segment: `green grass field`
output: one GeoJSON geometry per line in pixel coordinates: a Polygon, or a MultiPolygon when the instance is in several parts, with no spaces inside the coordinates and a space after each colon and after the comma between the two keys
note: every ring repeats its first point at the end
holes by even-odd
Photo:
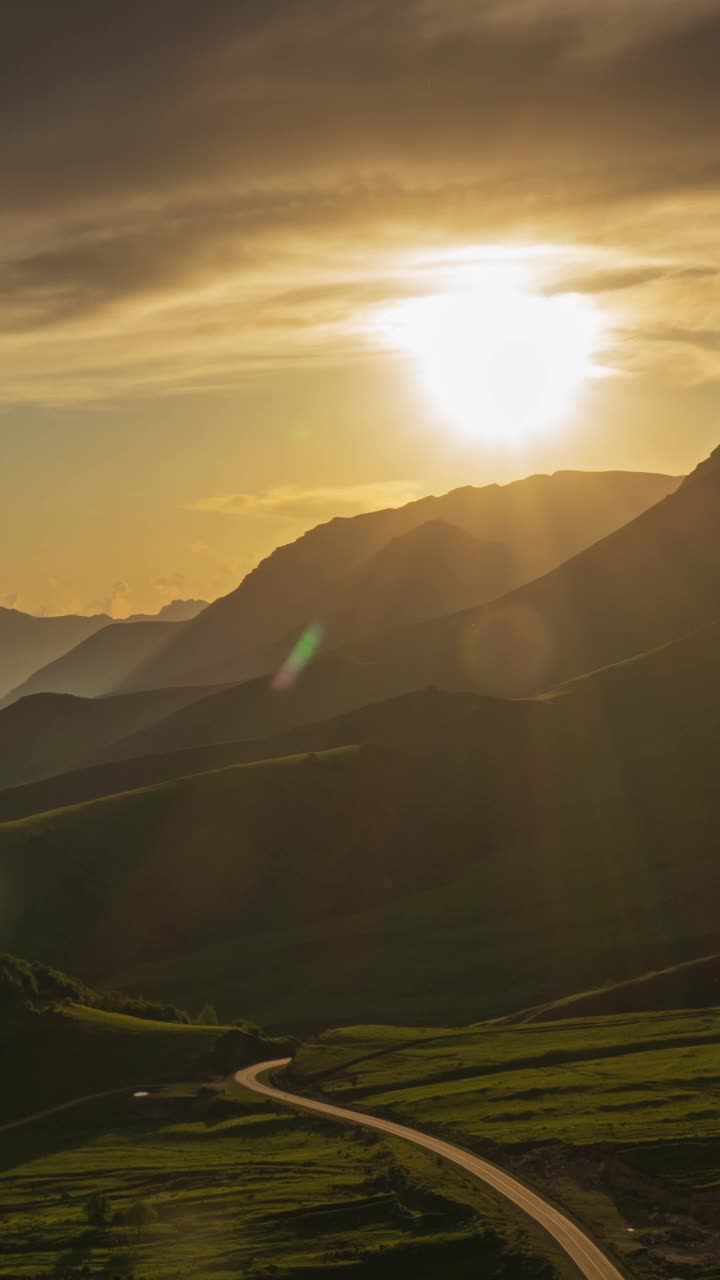
{"type": "Polygon", "coordinates": [[[626,1260],[632,1276],[661,1276],[666,1261],[674,1256],[667,1240],[674,1228],[652,1219],[653,1200],[671,1203],[675,1188],[678,1213],[690,1212],[689,1232],[696,1255],[686,1258],[690,1276],[720,1277],[720,1232],[713,1234],[712,1222],[720,1223],[720,1009],[697,1012],[666,1012],[589,1018],[549,1023],[491,1024],[463,1030],[357,1027],[328,1032],[301,1049],[289,1072],[297,1087],[308,1087],[344,1105],[385,1113],[404,1123],[434,1130],[481,1151],[536,1183],[585,1222],[626,1260]],[[688,1201],[718,1191],[707,1221],[703,1208],[696,1223],[688,1201]],[[654,1234],[662,1240],[636,1256],[640,1240],[654,1234]],[[633,1171],[643,1175],[644,1186],[627,1191],[633,1171]]]}
{"type": "Polygon", "coordinates": [[[330,1032],[302,1050],[292,1066],[293,1079],[317,1080],[323,1092],[369,1109],[390,1110],[408,1122],[454,1125],[465,1134],[505,1143],[556,1140],[577,1144],[695,1139],[701,1124],[704,1136],[720,1135],[720,1011],[710,1010],[699,1013],[669,1013],[606,1017],[557,1023],[477,1028],[459,1032],[426,1030],[419,1040],[412,1029],[362,1028],[330,1032]]]}
{"type": "Polygon", "coordinates": [[[552,1245],[494,1197],[408,1145],[369,1137],[358,1131],[280,1111],[239,1090],[217,1101],[203,1114],[193,1090],[175,1089],[143,1117],[142,1102],[114,1097],[7,1135],[0,1158],[0,1276],[20,1278],[74,1275],[151,1277],[155,1280],[236,1280],[240,1277],[346,1275],[408,1277],[428,1273],[461,1278],[478,1275],[478,1265],[502,1280],[574,1280],[575,1272],[552,1245]],[[115,1226],[101,1234],[89,1228],[82,1210],[89,1194],[106,1192],[116,1213],[140,1197],[148,1198],[159,1216],[138,1240],[134,1230],[115,1226]]]}

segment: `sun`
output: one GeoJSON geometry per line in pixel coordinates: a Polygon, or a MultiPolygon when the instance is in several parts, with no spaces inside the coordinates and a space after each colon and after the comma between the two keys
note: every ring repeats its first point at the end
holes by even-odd
{"type": "Polygon", "coordinates": [[[384,315],[384,337],[413,356],[420,381],[439,417],[466,435],[518,442],[559,425],[570,413],[586,380],[600,373],[593,362],[602,338],[603,320],[591,300],[581,294],[568,293],[549,296],[531,291],[516,271],[508,268],[489,271],[473,279],[472,285],[454,291],[404,299],[384,315]]]}

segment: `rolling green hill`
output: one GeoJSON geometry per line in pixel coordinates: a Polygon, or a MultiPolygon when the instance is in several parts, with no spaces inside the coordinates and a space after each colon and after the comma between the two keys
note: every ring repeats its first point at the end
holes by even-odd
{"type": "Polygon", "coordinates": [[[317,728],[318,738],[304,748],[345,747],[349,750],[209,772],[0,826],[0,870],[5,886],[3,944],[91,975],[195,1005],[211,989],[225,1010],[242,1009],[259,1020],[296,1025],[325,1019],[460,1020],[526,1008],[611,979],[620,980],[717,950],[715,835],[720,818],[713,750],[717,726],[717,636],[712,629],[532,701],[506,702],[429,690],[317,728]],[[277,984],[282,972],[293,975],[293,983],[277,984]]]}
{"type": "Polygon", "coordinates": [[[0,1127],[90,1095],[158,1083],[204,1077],[213,1070],[226,1072],[244,1061],[253,1062],[276,1055],[285,1047],[248,1028],[191,1025],[186,1014],[125,996],[98,992],[62,972],[6,954],[0,956],[0,1049],[3,1089],[0,1098],[0,1127]],[[225,1064],[227,1046],[231,1051],[231,1060],[225,1064]]]}
{"type": "Polygon", "coordinates": [[[576,1017],[550,1023],[490,1024],[461,1029],[356,1026],[328,1032],[301,1048],[290,1069],[291,1087],[319,1091],[332,1102],[387,1115],[401,1123],[430,1130],[507,1168],[573,1213],[614,1252],[623,1273],[644,1280],[659,1280],[675,1272],[715,1280],[720,1274],[720,1115],[716,1104],[720,1009],[695,1012],[672,1011],[625,1015],[576,1017]]]}

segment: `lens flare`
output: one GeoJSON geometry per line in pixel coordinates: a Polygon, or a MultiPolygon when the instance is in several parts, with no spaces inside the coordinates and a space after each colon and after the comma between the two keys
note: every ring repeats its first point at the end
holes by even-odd
{"type": "Polygon", "coordinates": [[[325,630],[323,624],[318,621],[308,626],[294,646],[291,652],[273,679],[271,688],[276,692],[285,692],[293,686],[302,672],[309,664],[317,652],[322,642],[325,630]]]}

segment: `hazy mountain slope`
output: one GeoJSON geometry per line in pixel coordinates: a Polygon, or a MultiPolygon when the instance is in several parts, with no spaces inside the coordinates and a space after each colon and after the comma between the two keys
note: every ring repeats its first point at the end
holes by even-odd
{"type": "Polygon", "coordinates": [[[111,694],[138,665],[161,650],[187,623],[154,621],[118,622],[104,627],[52,663],[38,670],[21,686],[12,690],[5,700],[6,703],[32,694],[43,693],[65,693],[88,698],[111,694]]]}
{"type": "Polygon", "coordinates": [[[499,544],[481,543],[462,528],[433,519],[391,540],[356,571],[349,585],[346,604],[329,619],[329,643],[336,644],[364,635],[373,635],[392,627],[450,613],[497,595],[511,576],[508,551],[499,544]]]}
{"type": "Polygon", "coordinates": [[[164,606],[155,614],[133,614],[121,620],[127,623],[132,623],[152,621],[179,622],[192,620],[207,607],[208,601],[196,599],[176,599],[164,606]]]}
{"type": "Polygon", "coordinates": [[[0,710],[0,786],[5,787],[63,772],[86,763],[116,740],[164,718],[179,707],[187,704],[197,697],[206,695],[206,688],[199,690],[184,687],[101,699],[83,699],[61,694],[39,694],[24,698],[0,710]]]}
{"type": "Polygon", "coordinates": [[[0,607],[0,698],[23,681],[37,669],[53,661],[108,624],[112,620],[105,614],[89,617],[77,616],[37,617],[14,610],[0,607]]]}
{"type": "Polygon", "coordinates": [[[114,742],[101,759],[126,759],[138,756],[258,738],[285,732],[299,725],[324,720],[413,689],[412,679],[403,683],[401,673],[378,664],[360,662],[348,657],[331,656],[312,663],[293,687],[283,692],[274,691],[270,678],[262,677],[213,692],[196,700],[196,706],[181,708],[157,724],[114,742]]]}
{"type": "Polygon", "coordinates": [[[351,716],[334,736],[392,740],[387,718],[406,719],[392,743],[288,762],[229,768],[0,827],[0,872],[7,892],[0,944],[76,967],[85,976],[111,976],[184,1003],[216,983],[234,1005],[278,1020],[354,1016],[420,1020],[445,1008],[455,1018],[519,1009],[610,978],[622,978],[717,950],[717,833],[720,811],[714,748],[720,714],[717,630],[712,630],[567,687],[550,698],[513,703],[429,691],[364,713],[376,727],[351,716]],[[276,974],[294,975],[280,991],[276,974]]]}
{"type": "Polygon", "coordinates": [[[497,693],[526,694],[644,651],[681,636],[720,617],[720,448],[669,496],[625,526],[547,574],[490,604],[384,635],[355,651],[364,661],[401,666],[418,687],[430,682],[497,693]]]}
{"type": "Polygon", "coordinates": [[[501,733],[504,726],[536,711],[532,703],[514,703],[515,717],[505,704],[474,695],[419,691],[394,699],[365,706],[341,716],[314,723],[305,724],[271,736],[159,753],[91,766],[0,791],[0,822],[12,821],[52,809],[56,809],[194,774],[246,763],[348,745],[374,743],[408,746],[427,736],[467,733],[479,715],[484,717],[489,733],[501,733]]]}
{"type": "Polygon", "coordinates": [[[500,544],[506,549],[507,574],[502,585],[495,579],[488,585],[494,594],[542,573],[637,515],[676,487],[677,478],[637,473],[559,472],[552,476],[535,476],[509,485],[459,489],[441,497],[423,499],[405,507],[342,519],[316,527],[288,546],[278,548],[229,595],[211,605],[159,654],[139,668],[128,684],[136,688],[195,681],[213,683],[244,679],[267,670],[267,649],[316,618],[325,621],[349,603],[347,594],[350,576],[389,541],[433,520],[457,526],[482,542],[500,544]]]}

